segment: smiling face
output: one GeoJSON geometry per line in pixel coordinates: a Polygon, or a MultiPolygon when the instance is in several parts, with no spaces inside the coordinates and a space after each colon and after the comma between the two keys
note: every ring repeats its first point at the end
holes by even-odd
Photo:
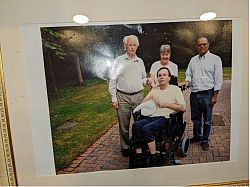
{"type": "Polygon", "coordinates": [[[208,51],[209,47],[209,43],[207,39],[208,38],[201,38],[197,40],[197,46],[196,44],[197,50],[198,52],[200,56],[201,56],[205,55],[208,51]]]}
{"type": "Polygon", "coordinates": [[[168,52],[161,52],[160,55],[161,60],[161,64],[165,65],[166,64],[169,62],[170,57],[170,53],[168,52]]]}
{"type": "Polygon", "coordinates": [[[127,39],[127,43],[123,45],[125,46],[124,47],[126,51],[126,53],[127,53],[129,57],[134,57],[136,53],[138,46],[138,42],[133,38],[131,37],[127,39]]]}

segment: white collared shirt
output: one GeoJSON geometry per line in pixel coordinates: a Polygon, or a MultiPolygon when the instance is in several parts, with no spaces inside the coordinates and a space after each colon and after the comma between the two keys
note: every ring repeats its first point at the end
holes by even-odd
{"type": "Polygon", "coordinates": [[[220,57],[216,55],[211,53],[208,51],[205,55],[201,56],[197,55],[191,58],[191,59],[187,68],[186,73],[186,78],[185,80],[189,82],[191,87],[191,91],[194,92],[202,91],[207,90],[214,88],[214,91],[220,90],[222,85],[223,80],[222,69],[222,62],[220,57]]]}
{"type": "Polygon", "coordinates": [[[126,93],[132,93],[140,91],[144,89],[144,85],[146,85],[146,80],[147,80],[145,67],[142,59],[136,56],[133,60],[129,59],[128,55],[124,54],[116,58],[113,64],[111,72],[111,77],[109,83],[109,93],[111,94],[112,102],[118,101],[117,100],[116,94],[117,90],[119,90],[126,93]]]}

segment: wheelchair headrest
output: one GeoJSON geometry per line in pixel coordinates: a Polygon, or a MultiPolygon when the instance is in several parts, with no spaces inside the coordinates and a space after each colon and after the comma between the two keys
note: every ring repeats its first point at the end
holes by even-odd
{"type": "Polygon", "coordinates": [[[171,75],[171,80],[170,78],[169,84],[178,86],[178,79],[175,75],[171,75]]]}

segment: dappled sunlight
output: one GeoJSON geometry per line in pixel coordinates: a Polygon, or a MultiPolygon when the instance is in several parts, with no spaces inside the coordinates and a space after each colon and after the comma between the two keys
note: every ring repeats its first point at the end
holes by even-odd
{"type": "Polygon", "coordinates": [[[86,64],[81,63],[81,68],[85,68],[86,69],[94,75],[94,76],[103,80],[108,80],[110,77],[110,73],[113,60],[112,58],[107,58],[109,57],[102,55],[104,56],[99,55],[101,56],[95,56],[89,57],[86,59],[88,62],[87,67],[86,64]]]}

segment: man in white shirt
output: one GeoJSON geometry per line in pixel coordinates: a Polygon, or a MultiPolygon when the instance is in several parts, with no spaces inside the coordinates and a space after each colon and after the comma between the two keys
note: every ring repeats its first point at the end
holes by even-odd
{"type": "Polygon", "coordinates": [[[208,142],[211,128],[212,118],[212,112],[213,108],[217,101],[217,97],[218,93],[221,88],[223,80],[222,69],[222,62],[219,56],[218,56],[209,52],[209,43],[207,38],[202,37],[197,40],[197,50],[199,54],[191,58],[191,59],[187,68],[186,73],[185,85],[191,87],[190,101],[191,111],[191,119],[193,123],[193,138],[190,139],[191,144],[192,143],[201,141],[201,146],[204,151],[209,150],[209,144],[208,142]],[[204,121],[203,128],[203,133],[201,132],[202,126],[202,117],[204,121]]]}
{"type": "Polygon", "coordinates": [[[122,151],[122,155],[125,157],[129,156],[129,127],[132,111],[143,101],[144,97],[143,89],[147,82],[146,72],[143,60],[141,58],[137,57],[136,52],[139,45],[139,41],[136,35],[130,35],[124,37],[123,42],[126,53],[116,58],[113,64],[111,72],[111,76],[109,84],[109,92],[111,96],[112,102],[112,107],[117,110],[119,124],[120,142],[122,151]]]}
{"type": "Polygon", "coordinates": [[[151,67],[150,71],[151,87],[155,87],[159,84],[157,79],[157,75],[156,75],[158,70],[162,67],[166,67],[170,70],[171,74],[171,75],[178,77],[178,66],[170,60],[171,53],[171,49],[170,45],[162,45],[160,48],[160,56],[161,60],[154,62],[151,67]]]}
{"type": "Polygon", "coordinates": [[[156,166],[160,166],[159,155],[156,154],[155,134],[160,131],[167,128],[170,113],[177,111],[181,111],[186,112],[186,105],[185,100],[180,88],[174,85],[170,85],[169,82],[171,78],[171,74],[169,69],[165,67],[161,67],[156,74],[158,78],[159,86],[154,89],[152,89],[146,97],[143,102],[146,102],[151,100],[156,104],[156,108],[152,114],[148,118],[137,121],[135,121],[132,127],[132,135],[134,139],[134,145],[136,153],[135,160],[136,167],[144,167],[145,163],[143,158],[141,146],[145,143],[147,143],[149,149],[150,155],[150,166],[154,167],[156,166]]]}

